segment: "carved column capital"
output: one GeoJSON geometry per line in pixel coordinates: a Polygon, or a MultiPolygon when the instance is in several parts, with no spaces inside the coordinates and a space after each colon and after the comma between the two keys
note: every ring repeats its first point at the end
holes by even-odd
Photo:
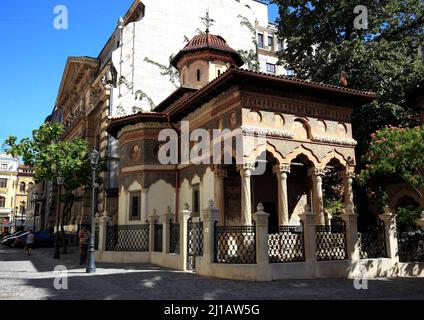
{"type": "Polygon", "coordinates": [[[278,164],[273,167],[273,173],[276,174],[280,173],[283,174],[283,173],[287,175],[288,174],[291,172],[291,168],[290,164],[278,164]]]}
{"type": "Polygon", "coordinates": [[[353,170],[348,170],[344,172],[345,178],[350,179],[354,179],[356,176],[355,171],[353,170]]]}
{"type": "Polygon", "coordinates": [[[321,168],[313,167],[314,168],[310,168],[308,172],[309,175],[315,177],[323,177],[325,174],[325,168],[321,168]]]}
{"type": "Polygon", "coordinates": [[[255,169],[255,163],[251,162],[247,162],[239,165],[237,165],[237,169],[240,173],[241,175],[250,176],[251,176],[253,172],[255,169]]]}
{"type": "Polygon", "coordinates": [[[220,166],[216,165],[215,167],[214,165],[214,175],[217,177],[222,178],[226,178],[227,176],[227,170],[222,168],[222,166],[220,166]]]}

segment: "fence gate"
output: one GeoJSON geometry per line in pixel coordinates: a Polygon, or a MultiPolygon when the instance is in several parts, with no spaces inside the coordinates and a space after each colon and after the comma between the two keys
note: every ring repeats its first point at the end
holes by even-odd
{"type": "Polygon", "coordinates": [[[196,267],[195,262],[195,256],[203,256],[203,222],[193,222],[191,217],[188,221],[187,230],[187,269],[194,271],[196,267]]]}

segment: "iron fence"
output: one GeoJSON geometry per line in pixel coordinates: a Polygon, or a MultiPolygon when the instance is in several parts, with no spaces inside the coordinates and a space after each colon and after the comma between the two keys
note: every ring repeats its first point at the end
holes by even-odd
{"type": "Polygon", "coordinates": [[[424,262],[424,231],[420,230],[414,230],[416,231],[402,232],[398,232],[398,242],[399,260],[402,262],[424,262]]]}
{"type": "Polygon", "coordinates": [[[161,224],[156,224],[155,222],[154,229],[154,251],[157,252],[162,252],[163,248],[163,225],[161,224]]]}
{"type": "Polygon", "coordinates": [[[187,267],[190,271],[195,269],[195,256],[203,256],[203,222],[199,221],[194,223],[191,217],[188,221],[187,230],[187,267]]]}
{"type": "Polygon", "coordinates": [[[144,252],[149,251],[149,227],[148,223],[143,225],[107,225],[106,232],[106,251],[112,251],[135,252],[144,252]]]}
{"type": "Polygon", "coordinates": [[[214,235],[214,259],[215,263],[242,264],[256,264],[256,230],[255,226],[218,226],[215,222],[214,235]]]}
{"type": "Polygon", "coordinates": [[[268,248],[269,262],[272,263],[297,262],[305,261],[304,250],[304,232],[303,223],[299,226],[278,226],[269,228],[268,243],[268,248]]]}
{"type": "Polygon", "coordinates": [[[383,221],[378,225],[358,226],[358,240],[360,256],[361,259],[387,258],[385,234],[385,226],[383,221]]]}
{"type": "Polygon", "coordinates": [[[172,223],[171,221],[170,226],[170,253],[174,253],[179,254],[180,252],[180,224],[178,223],[172,223]]]}
{"type": "Polygon", "coordinates": [[[332,224],[331,226],[321,225],[316,225],[316,240],[317,248],[316,253],[318,261],[335,260],[343,260],[347,259],[346,236],[346,227],[344,221],[336,224],[332,224]]]}
{"type": "Polygon", "coordinates": [[[99,225],[97,224],[95,225],[94,240],[94,248],[96,251],[99,250],[99,225]]]}

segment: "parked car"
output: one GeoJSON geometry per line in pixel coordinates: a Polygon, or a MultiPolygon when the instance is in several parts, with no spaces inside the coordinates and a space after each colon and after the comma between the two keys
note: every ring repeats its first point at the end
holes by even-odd
{"type": "Polygon", "coordinates": [[[27,231],[20,231],[16,233],[7,237],[2,240],[1,244],[6,246],[13,247],[16,245],[16,240],[20,237],[25,236],[25,240],[26,238],[26,234],[30,233],[27,231]]]}
{"type": "MultiPolygon", "coordinates": [[[[46,247],[53,246],[54,244],[54,235],[48,232],[40,231],[38,232],[34,232],[34,247],[46,247]]],[[[26,242],[26,238],[29,232],[27,232],[17,237],[16,238],[14,244],[15,247],[24,247],[26,242]]]]}

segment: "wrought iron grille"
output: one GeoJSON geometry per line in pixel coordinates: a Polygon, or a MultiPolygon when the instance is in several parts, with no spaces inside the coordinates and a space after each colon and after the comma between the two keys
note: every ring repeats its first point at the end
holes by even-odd
{"type": "Polygon", "coordinates": [[[143,225],[108,225],[106,233],[106,251],[113,251],[136,252],[144,252],[149,251],[149,227],[148,223],[143,225]]]}
{"type": "Polygon", "coordinates": [[[187,234],[187,266],[189,270],[195,270],[195,256],[203,256],[203,222],[199,221],[200,222],[193,222],[192,218],[188,219],[187,234]]]}
{"type": "Polygon", "coordinates": [[[278,226],[269,228],[268,243],[268,248],[269,262],[272,263],[297,262],[305,261],[304,250],[304,233],[303,224],[299,226],[278,226]]]}
{"type": "Polygon", "coordinates": [[[97,224],[95,225],[94,240],[94,248],[95,250],[99,250],[99,225],[97,224]]]}
{"type": "Polygon", "coordinates": [[[401,262],[424,262],[424,231],[420,230],[405,232],[398,232],[398,242],[399,258],[401,262]]]}
{"type": "Polygon", "coordinates": [[[385,235],[385,226],[383,221],[378,225],[358,226],[358,240],[360,252],[360,259],[387,258],[385,235]]]}
{"type": "Polygon", "coordinates": [[[215,223],[214,233],[215,237],[215,251],[214,257],[215,263],[242,264],[256,264],[256,230],[255,226],[219,226],[215,223]]]}
{"type": "Polygon", "coordinates": [[[156,224],[155,222],[154,229],[155,227],[154,238],[154,251],[157,252],[162,252],[163,248],[163,225],[161,224],[156,224]]]}
{"type": "Polygon", "coordinates": [[[170,226],[170,253],[174,253],[179,254],[180,252],[180,225],[177,223],[172,223],[171,221],[170,226]]]}
{"type": "Polygon", "coordinates": [[[346,237],[346,226],[343,222],[329,226],[321,225],[316,225],[316,234],[317,248],[316,252],[318,261],[333,260],[343,260],[347,258],[346,237]]]}

